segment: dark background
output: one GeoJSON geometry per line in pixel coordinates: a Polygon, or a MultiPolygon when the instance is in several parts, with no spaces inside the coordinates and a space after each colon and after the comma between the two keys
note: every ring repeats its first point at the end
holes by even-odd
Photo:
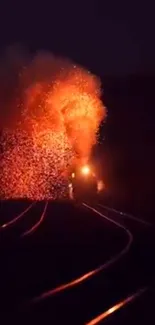
{"type": "Polygon", "coordinates": [[[103,89],[103,100],[108,109],[108,117],[105,125],[101,127],[101,133],[102,144],[94,152],[99,169],[104,178],[111,204],[122,206],[126,209],[138,214],[143,214],[146,218],[153,217],[154,205],[154,199],[153,195],[155,179],[155,124],[154,101],[155,77],[155,49],[154,34],[155,26],[153,1],[128,0],[88,1],[58,1],[14,1],[11,5],[10,1],[2,1],[0,5],[0,47],[2,51],[10,45],[21,45],[32,52],[40,50],[48,50],[61,56],[66,56],[89,69],[101,78],[103,89]]]}

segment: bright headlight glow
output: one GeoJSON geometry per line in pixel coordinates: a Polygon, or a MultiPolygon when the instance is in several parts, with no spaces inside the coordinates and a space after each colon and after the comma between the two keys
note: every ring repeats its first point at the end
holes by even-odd
{"type": "Polygon", "coordinates": [[[105,185],[103,181],[102,180],[98,180],[97,184],[97,188],[98,192],[100,192],[105,189],[105,185]]]}
{"type": "Polygon", "coordinates": [[[82,174],[84,175],[88,175],[90,173],[90,169],[89,166],[85,165],[87,166],[83,166],[81,169],[82,174]]]}

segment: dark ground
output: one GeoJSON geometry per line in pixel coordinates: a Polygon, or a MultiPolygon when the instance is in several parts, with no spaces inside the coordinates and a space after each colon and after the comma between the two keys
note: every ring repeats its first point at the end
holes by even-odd
{"type": "MultiPolygon", "coordinates": [[[[40,215],[43,210],[44,202],[40,202],[26,215],[20,223],[10,227],[8,230],[1,232],[1,247],[0,251],[1,263],[1,281],[0,285],[1,313],[0,317],[2,321],[15,320],[27,324],[34,320],[52,324],[84,324],[91,319],[134,291],[149,283],[152,287],[152,282],[155,269],[153,267],[155,242],[153,229],[147,229],[143,226],[134,224],[129,221],[127,225],[134,236],[134,241],[129,254],[114,266],[99,274],[93,278],[88,280],[82,284],[39,303],[35,305],[27,305],[30,299],[61,284],[74,279],[102,264],[123,249],[126,244],[128,239],[125,232],[104,219],[96,215],[80,205],[75,205],[71,203],[59,202],[49,203],[45,219],[40,228],[30,236],[20,239],[19,235],[28,228],[30,228],[40,215]]],[[[140,308],[141,304],[148,308],[154,296],[153,292],[151,299],[147,292],[148,298],[145,294],[140,303],[134,303],[134,308],[140,308]]],[[[19,205],[22,210],[25,205],[22,201],[15,204],[9,203],[6,211],[20,211],[19,205]]],[[[132,310],[133,306],[129,306],[130,314],[133,325],[135,320],[132,310]]],[[[120,316],[127,325],[128,313],[128,308],[125,308],[127,319],[120,316]]],[[[152,316],[146,313],[146,319],[150,321],[152,316]]],[[[100,208],[101,212],[107,215],[107,212],[100,208]]],[[[110,215],[109,216],[118,220],[117,216],[110,215]]],[[[112,321],[115,321],[115,317],[112,317],[112,321]]],[[[139,311],[137,311],[138,317],[140,316],[139,311]]],[[[117,314],[122,315],[122,311],[117,314]]]]}
{"type": "Polygon", "coordinates": [[[19,214],[22,213],[23,210],[27,208],[29,203],[28,200],[22,200],[22,202],[19,200],[13,200],[9,202],[8,200],[5,200],[0,202],[0,225],[1,225],[8,222],[14,218],[19,214]]]}

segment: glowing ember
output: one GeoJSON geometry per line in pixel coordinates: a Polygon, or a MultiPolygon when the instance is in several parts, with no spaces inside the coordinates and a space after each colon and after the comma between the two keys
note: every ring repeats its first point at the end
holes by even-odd
{"type": "Polygon", "coordinates": [[[37,55],[26,67],[18,69],[18,80],[14,94],[18,94],[17,99],[14,95],[8,107],[8,117],[3,115],[2,107],[0,112],[3,123],[3,138],[1,164],[1,184],[0,193],[6,198],[28,197],[34,199],[53,198],[62,197],[66,191],[65,178],[67,174],[67,170],[75,159],[83,163],[87,162],[91,151],[92,145],[95,144],[98,127],[101,121],[105,116],[105,109],[100,99],[100,88],[98,80],[92,75],[81,67],[76,66],[65,60],[57,59],[49,55],[37,55]]]}

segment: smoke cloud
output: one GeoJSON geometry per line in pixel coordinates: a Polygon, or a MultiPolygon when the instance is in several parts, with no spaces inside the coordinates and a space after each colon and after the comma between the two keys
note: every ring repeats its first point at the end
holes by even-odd
{"type": "Polygon", "coordinates": [[[104,119],[106,112],[101,100],[100,81],[88,71],[66,59],[56,57],[50,53],[41,52],[31,58],[27,53],[25,56],[25,50],[12,47],[5,54],[1,60],[0,71],[0,127],[2,131],[1,140],[2,145],[1,162],[1,188],[0,190],[4,197],[28,197],[34,199],[50,198],[55,198],[63,196],[65,191],[65,175],[70,165],[76,160],[80,162],[86,162],[89,158],[92,146],[96,143],[99,124],[104,119]]]}

